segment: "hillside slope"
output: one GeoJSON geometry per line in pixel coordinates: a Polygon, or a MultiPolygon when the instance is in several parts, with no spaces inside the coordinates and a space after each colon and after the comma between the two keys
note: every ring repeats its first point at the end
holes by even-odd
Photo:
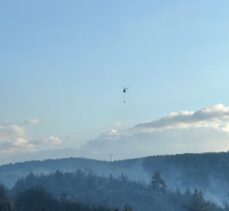
{"type": "Polygon", "coordinates": [[[143,183],[148,183],[153,173],[159,170],[161,174],[171,188],[178,188],[182,190],[189,188],[193,189],[197,187],[202,189],[210,198],[214,198],[216,200],[227,197],[229,188],[229,153],[205,153],[203,154],[186,154],[176,155],[156,156],[134,159],[109,162],[78,158],[69,158],[53,160],[33,161],[21,163],[11,164],[0,166],[0,182],[10,187],[20,178],[25,176],[32,172],[39,175],[52,173],[58,170],[64,172],[74,172],[79,169],[85,171],[91,171],[101,176],[109,176],[111,173],[115,178],[123,174],[132,180],[139,181],[143,183]]]}

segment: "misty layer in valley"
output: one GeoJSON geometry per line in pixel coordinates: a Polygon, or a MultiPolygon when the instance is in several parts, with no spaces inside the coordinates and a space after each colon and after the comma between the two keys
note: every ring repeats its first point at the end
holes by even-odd
{"type": "Polygon", "coordinates": [[[129,160],[108,162],[74,158],[55,160],[37,161],[5,165],[0,167],[0,181],[5,187],[1,186],[0,201],[1,206],[0,210],[7,207],[12,210],[97,210],[159,210],[168,211],[173,210],[180,211],[191,210],[195,211],[222,210],[229,210],[228,206],[229,164],[229,153],[207,153],[205,154],[189,154],[169,156],[156,156],[129,160]],[[37,206],[42,204],[43,208],[39,207],[32,207],[37,203],[29,204],[32,200],[42,200],[37,206]],[[81,207],[77,209],[74,206],[81,207]],[[30,197],[38,197],[36,199],[30,197]]]}

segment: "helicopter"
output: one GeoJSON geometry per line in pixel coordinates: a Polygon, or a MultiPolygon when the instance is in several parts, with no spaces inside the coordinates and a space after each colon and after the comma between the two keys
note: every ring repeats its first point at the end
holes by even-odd
{"type": "Polygon", "coordinates": [[[127,92],[129,88],[124,87],[122,91],[124,93],[126,93],[127,92]]]}
{"type": "MultiPolygon", "coordinates": [[[[126,94],[129,89],[130,88],[125,87],[122,89],[122,93],[125,94],[126,94]]],[[[126,101],[125,96],[124,94],[124,99],[123,103],[126,104],[126,101]]]]}

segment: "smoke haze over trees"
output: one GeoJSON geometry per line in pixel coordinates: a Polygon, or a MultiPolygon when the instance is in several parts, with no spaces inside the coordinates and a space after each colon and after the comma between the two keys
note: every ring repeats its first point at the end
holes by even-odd
{"type": "MultiPolygon", "coordinates": [[[[69,202],[80,203],[84,204],[90,202],[92,206],[104,206],[107,208],[117,208],[122,209],[126,204],[136,210],[149,210],[153,207],[157,210],[159,206],[165,210],[196,210],[192,207],[199,207],[204,210],[227,210],[228,195],[229,153],[207,153],[205,154],[188,154],[169,156],[156,156],[137,159],[109,162],[74,158],[54,160],[36,161],[5,165],[0,167],[0,182],[5,185],[11,198],[28,190],[36,188],[46,191],[54,200],[58,200],[64,196],[69,202]]],[[[8,201],[6,196],[3,201],[8,201]]],[[[12,205],[12,198],[9,204],[12,205]]]]}
{"type": "Polygon", "coordinates": [[[202,191],[195,189],[193,192],[188,189],[184,192],[178,190],[173,190],[166,188],[166,181],[162,179],[160,172],[155,172],[149,185],[144,185],[137,182],[130,181],[124,175],[116,179],[111,175],[108,177],[100,177],[92,172],[85,173],[79,170],[74,173],[64,173],[57,171],[53,174],[42,176],[36,176],[31,173],[25,178],[20,179],[11,190],[6,191],[2,185],[1,189],[0,200],[0,205],[4,211],[9,211],[13,210],[18,211],[40,211],[44,210],[51,211],[59,211],[63,210],[67,211],[76,210],[83,211],[98,210],[102,211],[123,210],[134,210],[139,211],[143,210],[184,211],[225,211],[229,209],[226,203],[223,207],[216,204],[205,199],[202,191]]]}

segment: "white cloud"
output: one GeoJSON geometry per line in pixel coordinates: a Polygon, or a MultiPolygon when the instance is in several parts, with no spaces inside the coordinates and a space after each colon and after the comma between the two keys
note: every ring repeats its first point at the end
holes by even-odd
{"type": "Polygon", "coordinates": [[[28,119],[26,122],[27,124],[36,125],[40,123],[40,119],[36,117],[35,117],[28,119]]]}
{"type": "Polygon", "coordinates": [[[81,148],[82,152],[91,157],[95,157],[101,159],[107,159],[109,154],[113,154],[113,156],[119,159],[125,158],[138,157],[159,154],[165,154],[191,152],[221,151],[225,151],[229,150],[229,107],[227,107],[222,104],[211,106],[195,111],[190,111],[174,112],[157,120],[151,122],[139,124],[131,128],[124,130],[115,130],[113,129],[109,132],[100,134],[98,138],[90,141],[81,148]]]}
{"type": "MultiPolygon", "coordinates": [[[[45,137],[39,140],[34,140],[34,139],[30,137],[28,129],[25,125],[23,126],[15,123],[13,124],[1,124],[0,127],[0,159],[2,155],[7,156],[18,153],[26,153],[31,152],[38,151],[42,149],[50,149],[62,144],[62,140],[58,137],[54,136],[45,137]]],[[[33,124],[37,123],[39,121],[34,119],[32,120],[33,124]]]]}
{"type": "Polygon", "coordinates": [[[43,139],[42,141],[44,144],[51,145],[60,145],[64,142],[58,137],[54,136],[50,136],[48,137],[43,139]]]}
{"type": "Polygon", "coordinates": [[[30,142],[24,138],[20,137],[19,137],[15,139],[12,143],[13,146],[20,147],[24,147],[30,142]]]}
{"type": "Polygon", "coordinates": [[[228,130],[229,111],[229,107],[226,107],[222,104],[218,104],[213,106],[206,108],[201,109],[195,112],[191,111],[174,112],[158,120],[157,120],[147,123],[140,124],[135,126],[134,129],[135,130],[153,131],[158,130],[176,129],[199,128],[210,128],[219,130],[227,132],[228,130]]]}
{"type": "Polygon", "coordinates": [[[118,131],[117,130],[112,128],[111,131],[113,133],[117,133],[118,131]]]}
{"type": "Polygon", "coordinates": [[[27,128],[26,125],[12,124],[4,124],[0,125],[0,161],[10,161],[19,159],[24,160],[32,158],[35,159],[47,158],[49,154],[54,158],[66,156],[80,156],[101,159],[110,159],[111,153],[114,159],[121,159],[146,156],[161,154],[170,154],[192,152],[225,151],[229,150],[229,107],[219,104],[194,111],[188,111],[174,112],[154,121],[138,124],[125,130],[121,129],[120,124],[114,125],[106,132],[101,133],[98,137],[90,141],[75,151],[70,153],[62,148],[62,139],[54,135],[52,135],[38,139],[30,137],[29,131],[30,127],[27,128]]]}
{"type": "Polygon", "coordinates": [[[26,135],[25,129],[19,125],[15,124],[11,124],[7,125],[0,125],[0,143],[4,141],[5,140],[13,139],[17,137],[25,137],[26,135]]]}

